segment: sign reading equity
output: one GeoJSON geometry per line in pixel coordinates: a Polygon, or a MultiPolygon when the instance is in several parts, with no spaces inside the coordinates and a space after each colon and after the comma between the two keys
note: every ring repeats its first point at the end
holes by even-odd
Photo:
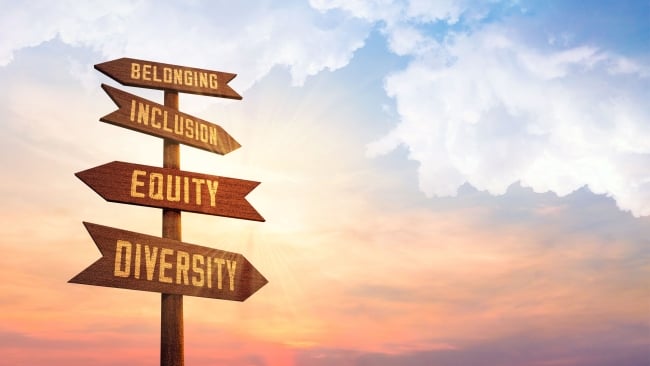
{"type": "Polygon", "coordinates": [[[149,88],[153,89],[172,90],[189,93],[234,99],[243,99],[240,95],[227,85],[237,74],[188,67],[128,58],[121,58],[94,65],[96,69],[124,85],[149,88]]]}
{"type": "Polygon", "coordinates": [[[219,126],[176,110],[120,90],[102,83],[102,88],[116,104],[119,109],[99,119],[101,121],[159,137],[170,139],[194,147],[224,155],[242,146],[223,129],[219,126]]]}
{"type": "Polygon", "coordinates": [[[112,202],[125,203],[145,206],[163,208],[258,221],[266,221],[250,204],[244,197],[257,186],[259,182],[189,172],[168,168],[161,168],[115,161],[74,174],[103,198],[112,202]]]}
{"type": "Polygon", "coordinates": [[[86,228],[102,254],[101,258],[69,281],[73,283],[194,296],[240,301],[245,300],[268,282],[245,257],[240,254],[205,247],[84,222],[86,228]]]}

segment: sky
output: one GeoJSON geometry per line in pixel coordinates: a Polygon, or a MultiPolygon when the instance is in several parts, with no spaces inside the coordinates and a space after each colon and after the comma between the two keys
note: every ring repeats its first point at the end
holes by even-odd
{"type": "Polygon", "coordinates": [[[101,255],[83,225],[83,221],[160,237],[161,209],[106,202],[73,174],[114,160],[161,167],[163,140],[98,121],[117,108],[99,86],[103,83],[162,104],[162,91],[123,86],[92,68],[96,64],[124,57],[236,73],[229,85],[244,97],[239,100],[180,94],[180,110],[221,126],[243,146],[223,156],[182,145],[182,170],[262,182],[246,197],[267,221],[257,222],[183,212],[182,241],[243,254],[270,282],[243,302],[184,296],[185,363],[189,365],[367,365],[640,366],[650,364],[650,71],[650,1],[454,1],[394,0],[360,1],[139,1],[1,1],[0,28],[0,189],[2,208],[0,272],[0,352],[2,365],[159,365],[160,295],[156,293],[67,283],[101,255]]]}

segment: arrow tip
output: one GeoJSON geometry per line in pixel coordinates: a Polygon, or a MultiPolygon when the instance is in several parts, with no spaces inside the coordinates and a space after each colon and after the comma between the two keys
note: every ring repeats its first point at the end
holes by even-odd
{"type": "MultiPolygon", "coordinates": [[[[120,108],[123,106],[126,93],[118,89],[103,83],[102,82],[101,87],[115,104],[120,108]]],[[[110,114],[99,119],[101,120],[105,118],[110,115],[110,114]]]]}
{"type": "Polygon", "coordinates": [[[244,261],[248,264],[249,268],[248,275],[248,280],[249,286],[245,296],[239,301],[244,301],[258,291],[263,287],[270,282],[247,260],[249,259],[244,258],[244,261]]]}
{"type": "Polygon", "coordinates": [[[121,65],[124,61],[129,59],[123,57],[118,59],[108,61],[97,64],[94,65],[94,68],[109,77],[119,82],[121,82],[119,78],[119,70],[121,65]]]}
{"type": "Polygon", "coordinates": [[[108,76],[110,76],[107,70],[109,66],[112,61],[107,61],[102,63],[96,64],[94,66],[95,69],[103,73],[108,76]]]}

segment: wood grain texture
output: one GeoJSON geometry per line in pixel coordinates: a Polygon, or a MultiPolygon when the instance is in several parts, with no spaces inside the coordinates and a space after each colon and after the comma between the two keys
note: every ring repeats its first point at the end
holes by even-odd
{"type": "Polygon", "coordinates": [[[248,193],[258,186],[260,182],[189,172],[168,168],[163,168],[115,161],[74,174],[107,201],[152,207],[173,209],[198,213],[257,221],[265,221],[263,217],[255,210],[245,198],[248,193]]]}
{"type": "MultiPolygon", "coordinates": [[[[161,333],[160,362],[161,366],[184,366],[184,329],[183,296],[179,294],[161,293],[161,311],[160,316],[161,333]]],[[[162,216],[162,238],[182,241],[181,211],[173,209],[163,209],[162,216]]],[[[172,139],[163,139],[163,168],[179,170],[181,161],[180,156],[180,145],[172,139]]],[[[164,107],[173,113],[178,112],[179,102],[179,96],[177,91],[164,91],[164,107]]]]}
{"type": "Polygon", "coordinates": [[[107,85],[102,83],[102,87],[119,109],[100,118],[100,121],[154,136],[172,140],[190,146],[223,155],[238,149],[241,145],[220,126],[185,113],[179,112],[177,108],[170,108],[107,85]]]}
{"type": "Polygon", "coordinates": [[[264,276],[241,254],[206,247],[90,223],[83,223],[103,256],[68,282],[73,283],[118,288],[237,301],[244,301],[268,282],[264,276]]]}
{"type": "Polygon", "coordinates": [[[94,65],[94,68],[124,85],[154,89],[174,91],[239,100],[243,98],[227,84],[236,77],[236,74],[182,66],[129,58],[122,58],[94,65]]]}
{"type": "Polygon", "coordinates": [[[161,296],[161,333],[160,366],[184,366],[184,333],[183,310],[183,295],[167,294],[163,293],[161,296]]]}

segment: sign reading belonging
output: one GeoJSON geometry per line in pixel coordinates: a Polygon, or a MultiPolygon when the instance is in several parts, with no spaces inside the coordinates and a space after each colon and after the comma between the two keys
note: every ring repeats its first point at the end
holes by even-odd
{"type": "Polygon", "coordinates": [[[173,90],[181,92],[203,95],[234,99],[242,99],[242,97],[226,84],[236,77],[236,74],[175,65],[129,58],[121,58],[95,65],[96,69],[124,85],[165,90],[173,90]]]}

